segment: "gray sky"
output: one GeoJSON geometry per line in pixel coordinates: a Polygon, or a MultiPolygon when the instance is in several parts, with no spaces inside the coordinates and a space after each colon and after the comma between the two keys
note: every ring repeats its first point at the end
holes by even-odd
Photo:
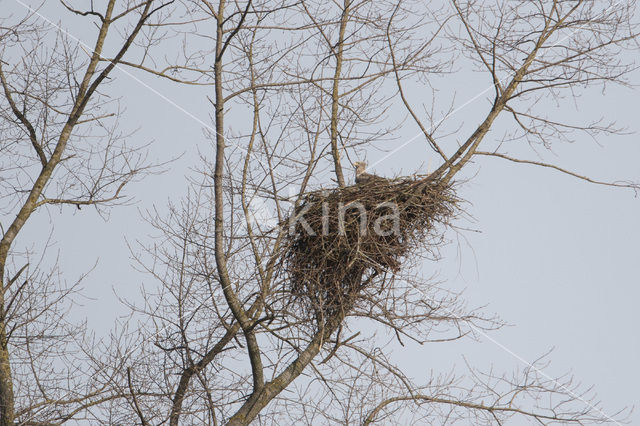
{"type": "MultiPolygon", "coordinates": [[[[523,365],[518,358],[531,361],[555,347],[544,372],[553,377],[569,372],[586,385],[594,385],[607,414],[625,406],[640,405],[638,386],[640,379],[640,312],[636,306],[640,297],[640,200],[630,191],[589,184],[550,170],[488,158],[476,162],[465,175],[473,178],[461,188],[461,197],[469,202],[469,212],[475,220],[460,221],[460,235],[451,234],[452,243],[443,251],[443,261],[424,264],[426,276],[436,272],[444,285],[454,289],[466,289],[464,296],[470,306],[486,305],[485,312],[495,312],[512,326],[490,333],[490,339],[409,347],[396,354],[417,375],[425,365],[436,371],[464,367],[463,355],[474,367],[508,372],[523,365]]],[[[125,74],[117,73],[114,94],[123,95],[122,103],[127,109],[121,126],[126,129],[140,128],[133,139],[139,142],[154,141],[150,156],[162,162],[184,153],[165,174],[132,185],[128,192],[136,197],[136,205],[115,208],[106,222],[89,209],[62,208],[41,212],[27,227],[21,242],[40,241],[43,232],[55,222],[54,236],[65,276],[70,281],[98,260],[96,269],[85,282],[86,293],[90,298],[75,314],[87,317],[90,325],[100,334],[109,331],[116,316],[126,312],[115,296],[137,298],[142,280],[151,284],[151,278],[132,270],[126,241],[148,241],[149,226],[139,217],[139,212],[156,206],[162,212],[168,200],[178,201],[188,186],[185,177],[193,174],[189,169],[198,166],[198,148],[206,155],[212,155],[199,122],[125,74]]],[[[638,134],[599,138],[599,145],[588,139],[554,146],[554,153],[544,152],[544,159],[601,180],[640,179],[638,134]]],[[[613,87],[603,94],[598,91],[579,98],[579,111],[561,111],[570,118],[603,113],[638,133],[640,102],[637,91],[613,87]]],[[[198,118],[208,123],[210,110],[202,89],[178,87],[136,72],[135,76],[198,118]]],[[[382,176],[410,172],[428,162],[429,155],[420,137],[371,169],[382,176]]],[[[487,85],[486,77],[470,75],[467,87],[443,81],[443,90],[458,90],[458,105],[473,97],[487,85]]],[[[475,112],[486,100],[482,97],[457,113],[454,121],[469,126],[477,123],[475,112]]],[[[408,123],[397,136],[401,142],[415,135],[416,127],[408,123]]],[[[12,0],[0,0],[0,7],[19,10],[20,6],[12,0]]],[[[367,158],[372,163],[384,155],[373,150],[367,158]]],[[[537,159],[527,146],[520,152],[528,158],[537,159]]],[[[640,413],[633,413],[632,424],[640,424],[640,413]]]]}

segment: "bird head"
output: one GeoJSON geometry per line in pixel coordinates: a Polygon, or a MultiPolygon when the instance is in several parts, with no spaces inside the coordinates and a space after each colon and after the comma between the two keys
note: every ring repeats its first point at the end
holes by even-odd
{"type": "Polygon", "coordinates": [[[355,162],[354,165],[356,168],[356,172],[357,174],[361,173],[365,171],[367,166],[367,163],[359,161],[357,162],[355,162]]]}

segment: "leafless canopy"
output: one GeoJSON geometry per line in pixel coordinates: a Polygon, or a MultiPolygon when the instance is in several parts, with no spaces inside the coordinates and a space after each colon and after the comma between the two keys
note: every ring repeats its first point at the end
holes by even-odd
{"type": "MultiPolygon", "coordinates": [[[[514,375],[474,370],[458,376],[436,374],[419,382],[393,361],[391,346],[452,341],[502,326],[501,320],[466,306],[462,298],[418,273],[423,261],[437,261],[437,247],[447,235],[432,223],[449,223],[453,210],[452,186],[464,178],[467,165],[486,156],[548,168],[593,183],[639,190],[634,182],[607,182],[528,156],[530,149],[543,151],[553,144],[622,131],[600,120],[572,124],[548,110],[550,98],[563,108],[585,90],[626,83],[634,65],[624,61],[626,51],[639,48],[634,0],[452,0],[443,2],[347,0],[332,2],[311,0],[147,1],[101,4],[61,1],[62,11],[96,25],[95,44],[89,48],[47,26],[36,15],[0,24],[0,73],[3,97],[0,103],[0,159],[2,200],[0,363],[0,425],[85,418],[103,424],[213,424],[422,423],[503,424],[512,417],[540,424],[607,422],[620,419],[624,413],[603,412],[592,394],[566,377],[550,379],[542,373],[543,360],[514,375]],[[207,130],[211,148],[190,183],[187,197],[146,218],[163,236],[133,249],[138,265],[154,279],[141,300],[128,302],[140,326],[118,331],[106,347],[81,340],[62,320],[70,289],[46,286],[56,282],[13,243],[34,210],[54,205],[105,207],[122,201],[127,184],[149,170],[142,151],[128,146],[116,126],[118,107],[102,91],[116,66],[169,81],[210,100],[212,124],[207,130]],[[406,233],[366,247],[350,238],[308,238],[281,225],[308,208],[322,221],[322,201],[361,202],[368,207],[389,198],[404,206],[406,233]],[[410,125],[437,166],[432,174],[353,186],[342,167],[375,151],[389,154],[407,144],[397,136],[410,125]],[[466,96],[486,105],[469,111],[475,126],[459,125],[461,105],[453,90],[437,90],[472,76],[485,79],[488,90],[466,96]],[[52,345],[51,335],[73,344],[80,359],[68,359],[71,349],[52,345]],[[330,294],[338,284],[352,296],[345,305],[330,294]],[[49,366],[60,361],[67,366],[61,375],[48,375],[49,366]],[[305,294],[307,308],[295,307],[305,294]],[[43,35],[56,34],[55,43],[43,35]]],[[[349,226],[359,227],[358,215],[345,215],[349,226]]]]}

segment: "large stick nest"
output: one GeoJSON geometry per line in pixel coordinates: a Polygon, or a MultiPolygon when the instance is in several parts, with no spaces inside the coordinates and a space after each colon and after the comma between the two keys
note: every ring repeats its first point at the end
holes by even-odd
{"type": "Polygon", "coordinates": [[[432,249],[433,237],[437,235],[437,225],[448,223],[456,211],[457,200],[450,185],[427,177],[422,179],[404,178],[389,180],[381,178],[371,179],[346,188],[313,192],[306,195],[291,216],[281,271],[287,274],[290,292],[297,302],[301,302],[308,314],[313,314],[317,320],[327,319],[340,312],[348,312],[366,288],[373,285],[383,286],[386,280],[374,278],[396,273],[401,269],[403,258],[420,249],[432,249]]]}

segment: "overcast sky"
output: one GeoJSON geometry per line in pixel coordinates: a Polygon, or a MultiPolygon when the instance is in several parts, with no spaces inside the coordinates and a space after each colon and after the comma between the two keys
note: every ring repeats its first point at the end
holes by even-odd
{"type": "MultiPolygon", "coordinates": [[[[464,367],[464,358],[475,367],[506,372],[524,366],[521,360],[532,361],[553,348],[545,373],[554,377],[570,371],[587,386],[594,385],[606,413],[612,413],[625,406],[640,405],[640,331],[640,309],[640,201],[632,191],[592,185],[553,171],[486,158],[470,167],[465,176],[471,179],[460,188],[473,220],[462,219],[458,235],[454,232],[440,262],[424,264],[425,275],[437,273],[444,286],[465,291],[464,296],[470,306],[486,305],[485,312],[494,312],[511,325],[480,340],[409,347],[397,355],[417,375],[424,366],[439,372],[464,367]]],[[[138,298],[141,282],[152,284],[151,278],[132,269],[127,242],[147,241],[150,229],[140,217],[140,211],[155,207],[162,211],[169,200],[178,201],[188,187],[186,179],[198,165],[198,153],[213,155],[197,118],[210,124],[210,108],[202,89],[179,87],[139,73],[133,73],[142,83],[119,71],[112,89],[126,108],[121,127],[138,130],[133,139],[141,143],[152,141],[151,157],[162,162],[181,155],[166,173],[132,185],[127,193],[135,196],[136,204],[114,209],[106,222],[90,209],[61,208],[40,212],[25,230],[21,243],[38,242],[55,221],[53,236],[66,279],[71,281],[98,260],[98,265],[84,284],[88,298],[75,315],[84,316],[98,333],[107,333],[115,317],[126,313],[116,297],[138,298]]],[[[638,91],[611,86],[606,92],[594,91],[578,100],[577,109],[562,111],[572,118],[605,114],[636,134],[599,138],[598,143],[588,139],[554,146],[553,152],[541,152],[544,159],[601,180],[640,180],[640,146],[638,142],[640,99],[638,91]]],[[[420,137],[371,169],[380,176],[411,172],[428,163],[430,155],[420,137]]],[[[476,96],[489,82],[484,75],[470,76],[467,87],[442,81],[442,90],[457,90],[459,106],[476,96]]],[[[482,96],[455,114],[454,123],[476,125],[474,112],[487,100],[482,96]]],[[[415,135],[418,129],[408,123],[398,136],[401,143],[415,135]]],[[[0,0],[0,10],[20,10],[21,6],[13,0],[0,0]]],[[[385,154],[372,151],[366,159],[373,164],[385,154]]],[[[519,153],[528,158],[537,159],[535,153],[525,146],[519,153]]],[[[640,424],[640,413],[633,413],[632,424],[640,424]]],[[[69,27],[82,39],[82,29],[69,27]]]]}

